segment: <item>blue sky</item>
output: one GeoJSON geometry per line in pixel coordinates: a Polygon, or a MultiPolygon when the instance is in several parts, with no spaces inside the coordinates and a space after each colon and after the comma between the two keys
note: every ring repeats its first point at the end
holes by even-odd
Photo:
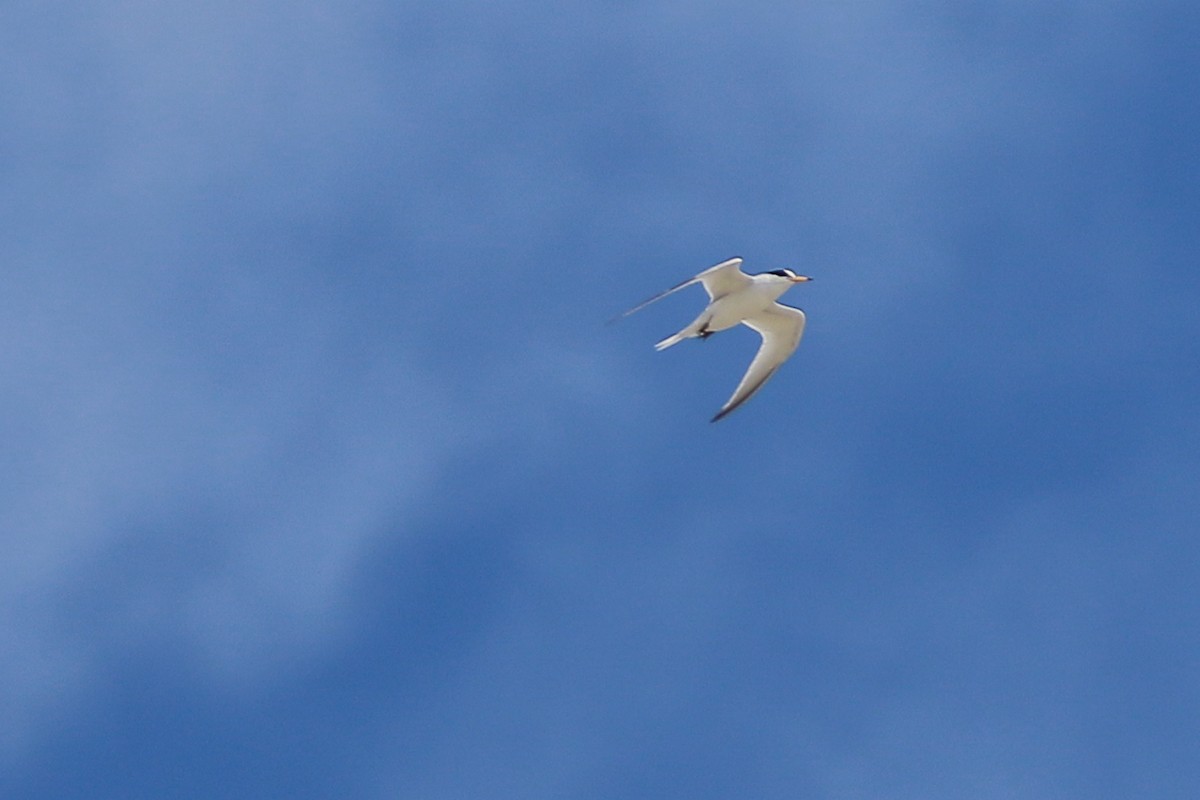
{"type": "Polygon", "coordinates": [[[0,342],[0,475],[0,793],[6,797],[703,798],[1191,798],[1200,779],[1200,543],[1200,305],[1199,12],[1185,2],[547,3],[213,2],[198,4],[48,2],[0,5],[0,209],[0,342]],[[694,288],[608,328],[610,315],[733,254],[752,271],[789,267],[817,278],[787,295],[810,319],[800,351],[756,398],[720,424],[709,425],[757,346],[746,329],[654,353],[651,344],[693,318],[704,296],[694,288]]]}

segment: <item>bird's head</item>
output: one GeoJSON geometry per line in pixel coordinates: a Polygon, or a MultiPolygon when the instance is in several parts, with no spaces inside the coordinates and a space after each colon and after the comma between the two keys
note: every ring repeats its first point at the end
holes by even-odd
{"type": "Polygon", "coordinates": [[[789,269],[779,269],[771,271],[765,274],[777,276],[793,283],[798,283],[812,281],[811,277],[799,275],[789,269]]]}

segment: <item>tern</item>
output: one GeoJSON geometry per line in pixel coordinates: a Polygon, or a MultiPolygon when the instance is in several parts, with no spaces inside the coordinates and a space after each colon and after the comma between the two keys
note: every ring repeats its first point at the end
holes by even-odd
{"type": "Polygon", "coordinates": [[[618,318],[628,316],[675,292],[697,283],[702,284],[711,301],[700,315],[683,329],[657,343],[654,349],[661,351],[689,338],[705,339],[714,333],[744,324],[762,336],[762,342],[747,371],[729,399],[710,421],[715,422],[725,417],[754,395],[792,354],[798,346],[805,327],[806,318],[802,310],[775,302],[794,285],[812,279],[783,268],[749,276],[740,269],[743,259],[735,257],[709,268],[624,312],[618,318]]]}

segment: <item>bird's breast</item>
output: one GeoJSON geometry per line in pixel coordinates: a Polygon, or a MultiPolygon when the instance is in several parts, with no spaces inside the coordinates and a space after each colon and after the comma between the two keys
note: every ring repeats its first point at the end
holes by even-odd
{"type": "Polygon", "coordinates": [[[709,308],[709,322],[707,327],[713,331],[724,330],[738,325],[745,319],[755,315],[775,302],[782,293],[773,286],[762,287],[753,285],[743,290],[730,294],[713,301],[709,308]]]}

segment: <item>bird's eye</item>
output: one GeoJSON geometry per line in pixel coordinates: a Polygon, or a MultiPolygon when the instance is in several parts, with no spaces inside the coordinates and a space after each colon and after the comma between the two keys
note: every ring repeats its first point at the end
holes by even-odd
{"type": "Polygon", "coordinates": [[[779,269],[781,270],[773,270],[768,273],[781,277],[791,277],[791,273],[787,270],[779,269]]]}

